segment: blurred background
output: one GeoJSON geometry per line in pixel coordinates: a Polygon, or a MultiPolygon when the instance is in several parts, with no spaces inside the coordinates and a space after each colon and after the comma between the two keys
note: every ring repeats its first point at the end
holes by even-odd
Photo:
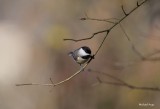
{"type": "MultiPolygon", "coordinates": [[[[133,90],[128,88],[104,84],[95,85],[97,81],[96,77],[98,76],[104,80],[109,80],[105,76],[85,71],[68,82],[56,87],[40,86],[24,86],[18,87],[14,84],[21,83],[51,83],[50,77],[54,83],[63,80],[79,70],[79,65],[74,62],[72,58],[68,56],[68,52],[85,45],[90,47],[94,54],[99,46],[105,34],[99,34],[90,40],[79,42],[63,41],[64,38],[72,38],[77,39],[89,37],[95,32],[106,29],[113,25],[110,23],[94,21],[81,21],[80,18],[85,17],[85,14],[92,18],[102,19],[115,18],[121,19],[124,15],[121,9],[122,3],[126,12],[130,12],[136,5],[137,0],[56,0],[0,0],[0,108],[3,109],[121,109],[119,108],[125,109],[134,108],[138,109],[147,108],[143,106],[139,106],[139,103],[146,103],[154,104],[154,106],[146,106],[149,108],[160,109],[160,93],[152,91],[133,90]]],[[[110,33],[102,48],[87,68],[111,74],[129,83],[137,86],[160,87],[160,67],[160,60],[152,61],[151,60],[143,61],[133,50],[131,46],[131,42],[128,41],[119,25],[117,25],[110,33]]],[[[160,24],[160,4],[159,0],[153,0],[148,2],[147,2],[126,18],[121,24],[130,38],[132,42],[140,53],[145,56],[151,54],[160,49],[160,38],[159,34],[160,24]]],[[[139,0],[140,4],[144,0],[139,0]]],[[[153,56],[158,57],[158,53],[153,56]]]]}

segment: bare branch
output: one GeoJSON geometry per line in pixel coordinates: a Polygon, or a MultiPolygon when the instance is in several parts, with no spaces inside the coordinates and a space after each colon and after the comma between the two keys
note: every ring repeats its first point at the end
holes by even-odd
{"type": "MultiPolygon", "coordinates": [[[[88,69],[88,72],[98,73],[99,74],[104,75],[122,84],[127,84],[125,82],[118,78],[111,75],[107,73],[102,72],[90,69],[88,69]]],[[[99,81],[100,81],[100,79],[96,79],[99,81]]],[[[98,77],[97,76],[97,78],[98,78],[98,77]]]]}
{"type": "Polygon", "coordinates": [[[147,59],[146,58],[146,57],[143,56],[136,48],[131,40],[127,34],[125,30],[121,24],[122,23],[119,23],[120,27],[128,40],[130,43],[133,51],[143,60],[147,59]]]}
{"type": "Polygon", "coordinates": [[[103,81],[101,83],[103,84],[107,84],[119,86],[123,86],[131,89],[141,90],[145,90],[148,91],[146,90],[152,91],[156,91],[160,92],[160,88],[156,87],[143,87],[135,86],[128,84],[123,84],[114,82],[104,81],[100,80],[103,81]]]}
{"type": "Polygon", "coordinates": [[[91,37],[79,39],[78,40],[74,39],[64,39],[62,40],[66,41],[69,40],[67,41],[72,41],[76,42],[81,41],[92,39],[94,36],[98,34],[107,32],[109,30],[104,30],[100,31],[93,33],[91,37]]]}
{"type": "Polygon", "coordinates": [[[101,21],[110,23],[114,24],[116,23],[110,20],[116,20],[116,21],[120,19],[115,18],[103,19],[99,19],[88,17],[87,13],[85,11],[85,16],[87,17],[81,18],[79,19],[83,21],[86,20],[90,20],[101,21]]]}
{"type": "MultiPolygon", "coordinates": [[[[108,29],[101,31],[100,31],[93,33],[94,34],[90,37],[81,39],[62,39],[65,41],[72,41],[76,42],[81,41],[92,39],[94,36],[95,38],[95,35],[102,33],[104,33],[108,31],[110,31],[116,26],[124,20],[125,18],[132,13],[146,2],[149,0],[144,0],[143,2],[138,5],[136,6],[138,7],[136,7],[130,11],[127,15],[127,16],[126,15],[120,19],[118,23],[116,23],[108,29]]],[[[85,18],[81,18],[81,20],[85,20],[89,17],[88,16],[85,18]]],[[[123,6],[122,5],[122,7],[123,7],[123,6]]],[[[124,10],[124,12],[125,12],[125,11],[124,10]]],[[[107,37],[107,36],[106,35],[106,37],[107,37]]]]}
{"type": "MultiPolygon", "coordinates": [[[[134,9],[129,12],[127,16],[125,16],[118,21],[118,23],[116,23],[108,29],[101,31],[93,33],[93,35],[92,36],[88,38],[78,39],[79,40],[73,39],[64,39],[65,41],[68,40],[76,42],[86,40],[92,39],[95,35],[102,33],[106,33],[106,34],[100,45],[94,55],[95,57],[101,48],[105,40],[109,34],[109,33],[113,28],[119,24],[129,15],[133,12],[139,7],[143,5],[146,1],[149,1],[147,0],[146,0],[144,1],[140,4],[138,4],[140,5],[134,8],[134,9]]],[[[129,37],[128,38],[130,41],[129,37]]],[[[87,15],[87,17],[88,17],[88,16],[87,15]]]]}
{"type": "Polygon", "coordinates": [[[100,84],[103,83],[109,84],[112,85],[119,85],[117,86],[121,85],[120,86],[124,84],[116,82],[107,81],[103,81],[98,77],[96,78],[100,84]]]}
{"type": "Polygon", "coordinates": [[[103,19],[99,19],[87,17],[79,19],[82,20],[92,20],[99,21],[106,22],[114,24],[117,22],[110,21],[114,19],[118,20],[115,18],[103,19]]]}
{"type": "Polygon", "coordinates": [[[31,85],[35,85],[48,86],[57,86],[69,81],[70,80],[79,74],[83,71],[84,71],[84,70],[94,57],[93,58],[89,58],[91,59],[79,70],[75,73],[69,77],[59,82],[55,83],[54,84],[50,78],[51,84],[46,84],[32,83],[18,84],[15,85],[18,86],[22,86],[31,85]]]}
{"type": "Polygon", "coordinates": [[[129,42],[132,43],[131,40],[127,34],[125,30],[121,24],[122,23],[119,23],[120,27],[125,35],[129,42]]]}
{"type": "Polygon", "coordinates": [[[132,89],[142,90],[146,90],[147,92],[147,90],[152,91],[156,91],[160,92],[160,88],[158,87],[147,87],[141,86],[143,87],[137,86],[135,86],[128,83],[114,76],[107,73],[102,72],[89,69],[88,71],[91,72],[103,75],[112,79],[115,81],[116,81],[118,82],[114,82],[102,80],[98,77],[97,78],[98,82],[103,84],[107,84],[117,86],[121,86],[126,87],[132,89]]]}
{"type": "Polygon", "coordinates": [[[152,57],[155,55],[159,53],[160,53],[160,50],[158,50],[155,52],[151,53],[146,56],[143,56],[136,48],[131,40],[127,34],[125,30],[121,24],[120,22],[119,24],[120,26],[125,35],[130,43],[131,43],[132,49],[140,58],[142,61],[159,61],[160,59],[160,57],[152,57]]]}
{"type": "Polygon", "coordinates": [[[137,8],[139,6],[139,2],[137,0],[137,8]]]}
{"type": "Polygon", "coordinates": [[[50,78],[51,83],[54,84],[52,80],[52,78],[50,78]]]}
{"type": "Polygon", "coordinates": [[[121,8],[122,10],[126,17],[127,16],[130,15],[126,13],[122,4],[121,8]]]}
{"type": "Polygon", "coordinates": [[[25,83],[23,84],[16,84],[16,86],[23,86],[30,85],[34,85],[47,86],[53,86],[53,84],[46,84],[34,83],[25,83]]]}
{"type": "Polygon", "coordinates": [[[105,37],[104,38],[101,43],[94,55],[95,57],[101,48],[104,42],[108,35],[110,31],[111,30],[108,30],[105,37]]]}

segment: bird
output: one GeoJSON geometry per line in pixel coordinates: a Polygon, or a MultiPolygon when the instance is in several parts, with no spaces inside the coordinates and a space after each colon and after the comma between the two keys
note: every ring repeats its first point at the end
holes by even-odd
{"type": "Polygon", "coordinates": [[[83,46],[77,49],[72,52],[69,52],[69,56],[72,56],[75,62],[79,64],[80,66],[85,63],[86,63],[91,57],[92,59],[91,50],[90,48],[86,46],[83,46]]]}

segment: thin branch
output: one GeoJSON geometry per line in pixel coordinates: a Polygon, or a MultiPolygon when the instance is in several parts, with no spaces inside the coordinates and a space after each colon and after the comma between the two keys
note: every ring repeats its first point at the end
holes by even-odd
{"type": "Polygon", "coordinates": [[[152,91],[156,91],[160,92],[160,88],[156,87],[144,87],[136,86],[128,84],[114,83],[116,82],[103,81],[101,79],[102,83],[102,84],[106,84],[118,86],[122,86],[132,89],[140,90],[144,90],[148,91],[146,90],[152,91]]]}
{"type": "Polygon", "coordinates": [[[121,83],[108,81],[103,81],[98,77],[96,77],[96,78],[100,84],[103,83],[104,83],[112,85],[117,85],[115,86],[119,85],[117,86],[123,86],[123,84],[121,83]]]}
{"type": "Polygon", "coordinates": [[[109,30],[103,30],[101,31],[100,31],[93,33],[91,37],[79,39],[75,40],[77,39],[64,39],[62,40],[66,41],[69,40],[67,41],[72,41],[77,42],[91,39],[96,35],[98,34],[107,32],[109,30]]]}
{"type": "Polygon", "coordinates": [[[63,39],[66,41],[67,40],[76,42],[81,41],[92,39],[95,35],[102,33],[106,33],[106,34],[100,45],[94,55],[95,57],[101,48],[104,42],[112,29],[119,24],[129,15],[132,13],[146,2],[149,0],[146,0],[144,1],[141,3],[136,7],[128,13],[128,15],[126,15],[119,20],[118,23],[116,23],[108,29],[101,31],[100,31],[93,33],[93,35],[91,37],[79,39],[78,40],[74,39],[63,39]]]}
{"type": "Polygon", "coordinates": [[[142,60],[147,61],[160,61],[160,57],[152,57],[155,55],[159,53],[160,53],[160,50],[158,50],[154,52],[149,54],[142,59],[142,60]]]}
{"type": "MultiPolygon", "coordinates": [[[[120,19],[118,23],[116,23],[108,29],[101,31],[100,31],[93,33],[91,37],[79,39],[64,39],[64,41],[72,41],[76,42],[81,41],[92,39],[94,36],[95,38],[95,35],[102,33],[104,33],[110,31],[116,26],[123,21],[126,17],[132,13],[146,2],[149,0],[144,0],[143,2],[138,5],[133,9],[129,12],[127,16],[126,15],[120,19]]],[[[86,18],[82,19],[85,20],[85,19],[86,18]]],[[[122,11],[123,11],[123,10],[122,9],[122,11]]],[[[107,36],[106,35],[106,37],[107,37],[107,36]]]]}
{"type": "Polygon", "coordinates": [[[143,90],[156,91],[160,92],[160,88],[158,87],[147,87],[141,86],[143,87],[132,85],[116,77],[107,73],[102,72],[89,69],[88,71],[91,72],[103,75],[112,79],[115,81],[116,81],[118,82],[114,82],[102,80],[98,77],[97,78],[98,82],[102,84],[107,84],[117,86],[121,86],[126,87],[132,89],[143,90]]]}
{"type": "Polygon", "coordinates": [[[23,83],[25,84],[21,83],[23,84],[16,84],[16,86],[23,86],[30,85],[34,85],[47,86],[54,86],[54,84],[46,84],[34,83],[23,83]]]}
{"type": "Polygon", "coordinates": [[[69,77],[59,82],[55,83],[53,83],[53,82],[50,78],[51,84],[46,84],[32,83],[28,83],[20,84],[16,84],[16,86],[22,86],[31,85],[35,85],[48,86],[56,86],[60,85],[69,81],[73,78],[79,74],[83,71],[84,71],[84,70],[94,57],[92,58],[90,58],[88,62],[79,70],[75,73],[69,77]]]}
{"type": "MultiPolygon", "coordinates": [[[[110,21],[116,18],[102,19],[99,19],[87,17],[83,17],[85,18],[81,18],[80,20],[92,20],[99,21],[106,22],[114,24],[117,22],[110,21]]],[[[118,19],[116,19],[116,20],[117,20],[118,19]]]]}
{"type": "Polygon", "coordinates": [[[105,36],[97,50],[94,55],[95,57],[101,48],[104,42],[108,35],[110,31],[108,30],[105,36]]]}
{"type": "Polygon", "coordinates": [[[123,12],[125,15],[126,16],[130,15],[126,13],[124,9],[124,6],[122,4],[121,8],[123,12]]]}
{"type": "MultiPolygon", "coordinates": [[[[98,73],[99,74],[104,75],[122,84],[127,84],[125,82],[118,78],[111,75],[107,73],[102,72],[90,69],[88,69],[88,72],[98,73]]],[[[100,80],[100,78],[99,80],[97,76],[97,79],[101,84],[100,80]]]]}
{"type": "Polygon", "coordinates": [[[50,78],[51,83],[54,84],[52,80],[52,78],[50,78]]]}
{"type": "Polygon", "coordinates": [[[120,22],[119,24],[121,29],[130,43],[133,51],[143,60],[146,59],[136,48],[131,40],[127,34],[127,33],[121,24],[120,22]]]}
{"type": "Polygon", "coordinates": [[[126,37],[131,44],[132,44],[131,40],[127,34],[125,30],[121,24],[120,22],[119,25],[126,37]]]}
{"type": "Polygon", "coordinates": [[[136,48],[131,40],[127,34],[127,33],[121,24],[122,23],[119,23],[120,27],[124,33],[130,43],[131,43],[132,49],[141,59],[143,61],[159,61],[160,59],[160,57],[152,57],[155,55],[159,53],[160,53],[160,50],[158,50],[155,52],[151,53],[146,56],[143,56],[136,48]]]}
{"type": "MultiPolygon", "coordinates": [[[[139,6],[138,6],[129,12],[127,16],[125,16],[121,19],[120,19],[118,23],[115,24],[107,30],[106,31],[106,35],[102,41],[100,45],[95,54],[95,56],[96,56],[103,44],[108,35],[113,28],[119,24],[129,15],[133,12],[139,7],[143,5],[141,4],[143,4],[148,0],[143,1],[139,6]]],[[[127,38],[130,40],[128,36],[127,38]]]]}
{"type": "Polygon", "coordinates": [[[139,6],[139,2],[137,0],[137,6],[139,6]]]}
{"type": "Polygon", "coordinates": [[[114,18],[103,19],[99,19],[88,17],[87,13],[85,11],[85,17],[79,19],[83,21],[86,20],[90,20],[101,21],[110,23],[114,24],[116,23],[110,20],[116,20],[116,21],[120,19],[114,18]]]}

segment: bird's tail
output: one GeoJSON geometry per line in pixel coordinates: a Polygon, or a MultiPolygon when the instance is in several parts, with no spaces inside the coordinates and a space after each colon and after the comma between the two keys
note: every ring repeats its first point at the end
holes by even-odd
{"type": "Polygon", "coordinates": [[[69,56],[73,56],[73,52],[69,52],[68,54],[69,56]]]}

